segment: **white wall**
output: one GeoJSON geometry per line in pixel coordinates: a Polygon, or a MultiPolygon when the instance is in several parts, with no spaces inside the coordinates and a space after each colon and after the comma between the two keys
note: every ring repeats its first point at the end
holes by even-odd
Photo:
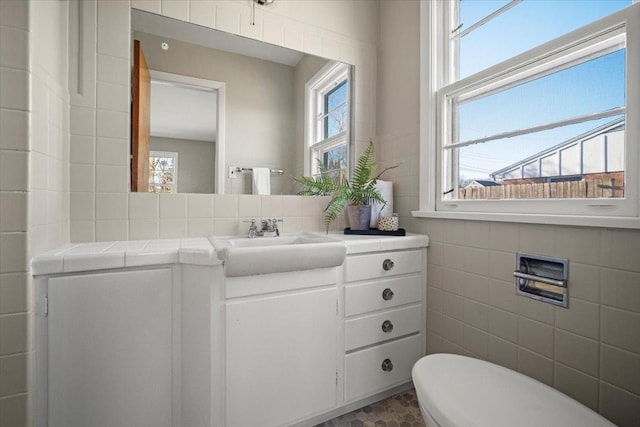
{"type": "Polygon", "coordinates": [[[215,143],[211,142],[170,138],[154,137],[152,135],[150,142],[150,150],[155,151],[166,151],[178,153],[178,192],[183,193],[198,193],[209,194],[214,192],[215,161],[215,143]]]}
{"type": "Polygon", "coordinates": [[[31,424],[30,373],[29,366],[32,350],[28,335],[32,317],[30,257],[69,242],[69,98],[67,88],[67,1],[1,0],[0,5],[0,426],[22,426],[31,424]]]}
{"type": "Polygon", "coordinates": [[[418,186],[417,166],[407,156],[415,155],[417,163],[419,120],[419,2],[381,0],[380,5],[380,44],[378,60],[378,139],[381,144],[381,162],[388,163],[405,160],[395,176],[395,204],[401,216],[401,226],[429,235],[427,297],[428,353],[451,352],[485,359],[522,372],[558,389],[597,411],[621,426],[640,426],[640,270],[640,231],[509,223],[411,218],[410,211],[418,209],[418,186]],[[569,259],[569,308],[556,308],[552,305],[517,296],[513,276],[517,251],[569,259]]]}
{"type": "MultiPolygon", "coordinates": [[[[378,3],[345,0],[297,2],[281,1],[265,7],[256,6],[256,26],[250,25],[251,3],[242,1],[127,1],[83,1],[85,11],[97,9],[97,17],[87,12],[83,24],[86,35],[80,50],[84,53],[82,72],[88,87],[98,87],[96,97],[88,92],[76,97],[71,112],[72,134],[78,136],[71,148],[71,241],[86,241],[188,236],[212,234],[233,234],[245,231],[244,217],[281,216],[285,219],[284,230],[322,230],[322,204],[299,197],[212,195],[201,202],[208,207],[205,212],[194,213],[187,196],[129,194],[127,142],[129,129],[127,90],[129,81],[130,33],[130,8],[135,7],[179,19],[356,65],[355,134],[356,150],[360,152],[375,132],[376,53],[378,14],[378,3]],[[96,156],[86,155],[93,146],[96,156]]],[[[346,225],[335,222],[335,229],[346,225]]]]}

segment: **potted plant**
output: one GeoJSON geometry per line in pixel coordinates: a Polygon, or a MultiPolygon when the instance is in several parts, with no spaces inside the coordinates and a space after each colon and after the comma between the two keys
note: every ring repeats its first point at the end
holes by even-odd
{"type": "Polygon", "coordinates": [[[373,177],[377,167],[374,158],[374,151],[373,142],[371,142],[358,160],[354,170],[351,182],[342,174],[329,174],[321,168],[321,175],[314,177],[305,177],[293,178],[302,186],[299,195],[332,196],[324,212],[324,221],[327,233],[331,223],[335,220],[340,212],[346,207],[351,230],[369,230],[371,214],[371,203],[376,202],[387,204],[376,187],[376,182],[383,173],[398,166],[398,165],[388,167],[373,177]]]}

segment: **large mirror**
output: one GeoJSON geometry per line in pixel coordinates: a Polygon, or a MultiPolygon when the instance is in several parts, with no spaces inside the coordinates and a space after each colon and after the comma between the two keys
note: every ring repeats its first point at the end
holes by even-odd
{"type": "Polygon", "coordinates": [[[133,75],[131,191],[145,192],[256,194],[294,194],[297,190],[293,177],[321,173],[347,173],[352,146],[351,138],[353,71],[349,65],[138,10],[132,10],[133,75]]]}

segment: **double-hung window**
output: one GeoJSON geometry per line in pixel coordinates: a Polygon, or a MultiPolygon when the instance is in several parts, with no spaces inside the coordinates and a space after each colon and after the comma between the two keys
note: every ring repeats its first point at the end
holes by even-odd
{"type": "Polygon", "coordinates": [[[510,214],[536,214],[569,216],[638,218],[640,118],[640,4],[632,5],[632,0],[557,0],[551,1],[529,0],[453,0],[446,2],[423,2],[422,24],[429,26],[426,36],[429,68],[423,81],[428,87],[423,93],[423,114],[434,114],[422,124],[428,128],[423,134],[429,145],[436,173],[431,176],[431,194],[423,194],[420,211],[510,214]]]}
{"type": "Polygon", "coordinates": [[[178,182],[178,152],[156,151],[150,151],[149,158],[149,176],[148,191],[160,193],[176,193],[178,182]]]}
{"type": "Polygon", "coordinates": [[[317,176],[322,173],[337,175],[346,175],[349,162],[348,155],[348,149],[350,118],[350,89],[349,68],[348,64],[330,62],[315,75],[306,85],[307,125],[307,149],[305,161],[305,175],[317,176]]]}

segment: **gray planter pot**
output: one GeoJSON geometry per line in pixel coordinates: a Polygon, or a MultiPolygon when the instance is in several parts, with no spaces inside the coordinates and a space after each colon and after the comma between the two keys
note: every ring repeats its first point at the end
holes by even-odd
{"type": "Polygon", "coordinates": [[[369,230],[370,226],[371,210],[371,205],[361,206],[353,206],[349,205],[351,206],[347,206],[347,213],[351,230],[369,230]]]}

